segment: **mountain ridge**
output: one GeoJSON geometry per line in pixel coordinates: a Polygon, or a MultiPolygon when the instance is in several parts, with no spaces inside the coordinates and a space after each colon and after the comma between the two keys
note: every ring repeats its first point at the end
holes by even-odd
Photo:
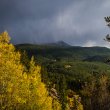
{"type": "Polygon", "coordinates": [[[45,43],[40,45],[54,46],[55,46],[68,47],[72,46],[67,43],[63,41],[57,41],[57,42],[45,43]]]}
{"type": "Polygon", "coordinates": [[[40,43],[32,44],[34,43],[29,43],[17,44],[14,46],[19,45],[23,45],[21,46],[25,45],[26,47],[26,45],[31,46],[47,46],[60,47],[71,47],[71,45],[63,41],[57,41],[55,42],[43,43],[38,44],[40,43]]]}
{"type": "Polygon", "coordinates": [[[14,46],[17,47],[15,48],[21,51],[24,51],[25,50],[30,57],[33,56],[37,57],[40,56],[47,59],[66,59],[72,61],[76,60],[87,61],[99,61],[103,62],[101,61],[105,62],[106,59],[110,58],[109,55],[110,57],[110,49],[105,47],[96,47],[98,46],[92,47],[88,47],[72,46],[62,46],[56,45],[58,46],[54,45],[55,46],[48,44],[50,45],[45,45],[29,44],[21,44],[14,46]]]}

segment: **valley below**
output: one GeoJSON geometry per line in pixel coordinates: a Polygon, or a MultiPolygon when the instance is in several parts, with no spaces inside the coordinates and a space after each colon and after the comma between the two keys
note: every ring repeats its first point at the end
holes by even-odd
{"type": "MultiPolygon", "coordinates": [[[[42,69],[42,80],[50,89],[54,84],[57,91],[58,91],[59,97],[63,97],[64,98],[60,100],[63,101],[66,99],[64,97],[68,95],[70,93],[67,91],[71,90],[75,92],[72,94],[78,94],[82,97],[82,101],[85,110],[91,110],[93,106],[95,108],[93,110],[97,110],[95,109],[98,108],[103,107],[100,104],[99,100],[103,100],[104,101],[106,99],[100,99],[99,93],[102,97],[106,97],[102,95],[109,94],[106,92],[109,90],[107,90],[110,86],[108,81],[110,80],[110,49],[105,47],[85,47],[75,46],[71,46],[66,43],[62,41],[62,42],[53,43],[41,45],[29,44],[20,44],[15,46],[18,51],[19,49],[22,53],[26,53],[26,57],[28,61],[32,56],[34,56],[36,64],[41,65],[42,69]],[[105,86],[104,89],[103,91],[103,86],[105,86]],[[107,83],[108,85],[105,84],[107,83]]],[[[25,64],[26,66],[26,62],[22,62],[25,64]]],[[[106,98],[110,96],[108,95],[108,96],[106,98]]],[[[101,110],[103,109],[98,109],[101,110]]]]}

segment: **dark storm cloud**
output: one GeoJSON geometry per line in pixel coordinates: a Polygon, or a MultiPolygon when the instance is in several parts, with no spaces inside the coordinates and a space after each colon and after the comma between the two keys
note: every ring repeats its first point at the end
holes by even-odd
{"type": "Polygon", "coordinates": [[[0,31],[7,30],[12,38],[12,42],[17,43],[22,43],[27,42],[36,43],[51,42],[61,40],[63,40],[73,45],[91,46],[96,45],[100,45],[105,46],[107,45],[103,40],[104,37],[109,30],[106,28],[105,23],[103,18],[108,15],[110,15],[109,11],[110,9],[110,1],[108,0],[90,0],[92,1],[84,0],[1,0],[0,3],[0,31]]]}

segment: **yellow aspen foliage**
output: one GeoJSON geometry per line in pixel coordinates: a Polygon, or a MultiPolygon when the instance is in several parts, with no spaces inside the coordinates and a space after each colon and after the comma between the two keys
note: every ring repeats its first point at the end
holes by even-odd
{"type": "Polygon", "coordinates": [[[57,99],[53,99],[52,104],[52,109],[55,110],[62,110],[61,105],[58,101],[57,99]]]}
{"type": "Polygon", "coordinates": [[[3,32],[5,33],[0,34],[0,110],[60,110],[60,104],[56,99],[56,109],[51,108],[53,107],[52,103],[53,99],[49,94],[46,88],[44,83],[41,82],[41,76],[40,72],[41,68],[40,66],[37,66],[36,67],[33,56],[32,58],[29,65],[30,65],[30,67],[28,71],[25,71],[25,66],[21,63],[20,59],[21,55],[20,53],[15,51],[15,49],[13,45],[9,43],[10,38],[7,32],[3,32]]]}
{"type": "Polygon", "coordinates": [[[68,94],[67,101],[68,99],[68,105],[67,110],[72,110],[70,109],[75,110],[83,110],[83,105],[81,103],[81,97],[78,96],[80,95],[76,95],[76,93],[71,90],[70,90],[68,94]]]}
{"type": "Polygon", "coordinates": [[[0,38],[0,42],[3,43],[9,43],[10,39],[10,38],[7,31],[3,31],[5,32],[1,33],[0,38]],[[2,38],[2,36],[3,36],[3,37],[2,38]]]}

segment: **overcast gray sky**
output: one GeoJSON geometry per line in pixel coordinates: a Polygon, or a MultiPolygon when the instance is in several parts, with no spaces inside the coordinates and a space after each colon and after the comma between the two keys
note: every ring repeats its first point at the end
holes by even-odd
{"type": "Polygon", "coordinates": [[[52,42],[62,40],[72,45],[87,46],[108,46],[108,48],[110,44],[109,44],[103,40],[103,39],[110,30],[106,25],[105,20],[104,22],[104,17],[110,15],[110,0],[0,0],[0,32],[7,30],[12,38],[12,42],[15,43],[41,43],[52,42]]]}

